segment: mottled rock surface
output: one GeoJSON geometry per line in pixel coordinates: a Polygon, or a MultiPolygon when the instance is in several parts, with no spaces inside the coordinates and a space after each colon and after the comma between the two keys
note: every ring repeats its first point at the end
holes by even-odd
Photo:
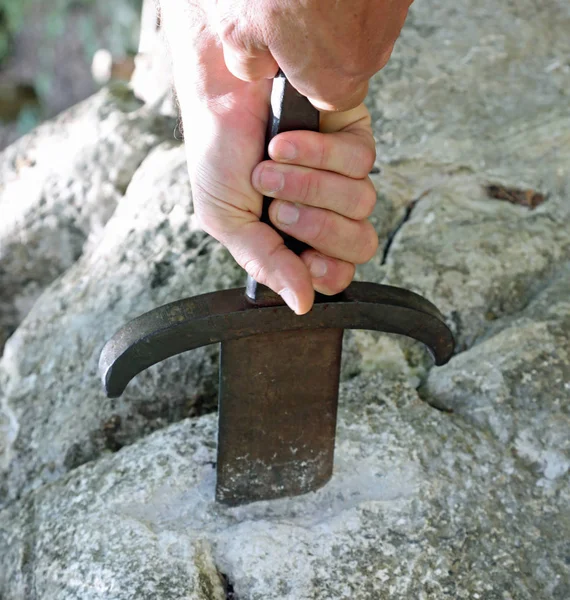
{"type": "MultiPolygon", "coordinates": [[[[342,385],[335,477],[323,490],[297,498],[228,509],[214,503],[215,417],[209,416],[173,425],[113,455],[78,469],[56,485],[43,487],[0,515],[2,521],[12,524],[0,539],[4,565],[0,585],[10,597],[113,599],[190,598],[198,600],[225,598],[221,591],[222,572],[232,585],[237,598],[264,600],[268,597],[291,600],[406,598],[459,598],[566,599],[570,591],[567,567],[568,540],[554,501],[547,501],[532,474],[490,437],[455,417],[430,409],[404,379],[366,376],[342,385]]],[[[567,486],[557,491],[560,510],[570,499],[567,486]]]]}
{"type": "Polygon", "coordinates": [[[120,399],[105,399],[97,373],[98,357],[104,342],[122,325],[135,316],[170,301],[212,290],[236,286],[242,283],[242,274],[227,252],[193,225],[192,206],[183,146],[167,142],[152,152],[138,171],[98,243],[49,288],[7,344],[0,369],[0,381],[10,409],[18,424],[18,437],[7,449],[11,462],[6,474],[5,494],[10,498],[22,490],[53,479],[108,450],[114,451],[148,432],[213,405],[217,388],[217,348],[209,347],[174,358],[142,375],[120,399]]]}
{"type": "MultiPolygon", "coordinates": [[[[196,229],[182,148],[167,134],[155,134],[132,168],[116,210],[95,236],[84,235],[76,256],[60,270],[8,342],[0,366],[0,434],[4,511],[0,515],[0,598],[163,598],[265,600],[396,600],[405,599],[566,600],[570,595],[570,113],[568,94],[570,87],[570,6],[561,0],[499,4],[486,0],[445,3],[426,0],[415,4],[391,63],[372,82],[369,98],[378,144],[380,173],[372,176],[380,197],[373,220],[380,234],[382,251],[358,272],[359,278],[409,287],[437,303],[458,337],[458,353],[447,366],[434,370],[418,345],[363,331],[346,337],[335,475],[324,489],[300,498],[229,509],[212,504],[215,416],[192,417],[213,408],[216,394],[217,349],[208,348],[174,358],[136,377],[121,400],[105,400],[96,380],[97,357],[106,338],[125,321],[157,305],[189,295],[241,284],[242,275],[225,250],[196,229]],[[497,195],[545,200],[533,208],[497,199],[497,195]]],[[[133,135],[148,135],[148,122],[143,118],[133,124],[133,135]]],[[[53,180],[64,186],[71,176],[63,170],[53,180]]],[[[75,171],[73,181],[82,190],[87,178],[75,171]]],[[[71,114],[67,128],[80,119],[71,114]]]]}
{"type": "Polygon", "coordinates": [[[438,407],[462,416],[468,422],[491,433],[543,477],[540,485],[551,486],[557,481],[562,485],[567,485],[566,476],[570,467],[570,264],[569,262],[520,314],[499,321],[477,345],[455,357],[448,365],[431,373],[425,388],[426,398],[438,407]]]}
{"type": "Polygon", "coordinates": [[[124,193],[133,175],[152,148],[172,134],[173,123],[141,105],[125,87],[116,86],[101,92],[30,133],[0,154],[0,354],[5,340],[27,313],[42,290],[79,258],[87,241],[95,243],[124,193]]]}

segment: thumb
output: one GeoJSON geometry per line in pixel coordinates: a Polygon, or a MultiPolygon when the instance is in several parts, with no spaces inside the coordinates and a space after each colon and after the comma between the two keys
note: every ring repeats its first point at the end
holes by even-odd
{"type": "Polygon", "coordinates": [[[227,248],[241,267],[258,282],[268,287],[281,296],[290,308],[299,315],[307,313],[312,307],[314,300],[314,290],[311,276],[302,259],[285,246],[279,233],[267,225],[257,220],[245,223],[222,236],[218,237],[219,241],[227,248]]]}
{"type": "Polygon", "coordinates": [[[222,44],[225,63],[228,70],[236,77],[247,82],[273,78],[276,74],[279,68],[277,63],[267,48],[262,48],[248,49],[240,48],[228,41],[223,41],[222,44]]]}

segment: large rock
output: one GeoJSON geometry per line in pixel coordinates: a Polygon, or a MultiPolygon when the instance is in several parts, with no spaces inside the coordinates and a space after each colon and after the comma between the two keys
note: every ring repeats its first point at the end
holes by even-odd
{"type": "Polygon", "coordinates": [[[30,309],[34,301],[47,285],[76,261],[88,239],[94,243],[125,192],[134,173],[152,148],[172,135],[173,123],[140,104],[125,87],[116,86],[103,91],[32,132],[4,151],[0,157],[0,355],[5,340],[30,309]]]}
{"type": "Polygon", "coordinates": [[[76,599],[158,599],[215,600],[227,597],[221,587],[227,580],[237,598],[251,600],[367,600],[388,598],[489,599],[566,599],[570,593],[570,579],[567,564],[569,521],[564,509],[570,499],[568,486],[559,489],[557,498],[550,497],[508,451],[477,429],[468,427],[460,417],[435,411],[422,402],[405,380],[377,376],[356,378],[342,387],[335,473],[331,482],[319,491],[296,498],[229,508],[214,504],[215,417],[209,416],[173,425],[111,456],[80,468],[56,485],[44,487],[0,514],[0,523],[10,523],[0,537],[0,556],[4,556],[0,588],[9,598],[76,599]]]}
{"type": "Polygon", "coordinates": [[[241,284],[241,273],[227,253],[195,228],[183,149],[172,141],[155,148],[136,171],[125,196],[100,235],[84,247],[82,256],[46,289],[7,344],[0,366],[0,436],[3,446],[3,532],[0,541],[0,594],[12,598],[222,598],[295,600],[404,598],[567,599],[570,595],[568,560],[570,467],[568,278],[570,259],[570,130],[568,46],[569,4],[558,0],[539,7],[530,0],[507,4],[462,0],[449,4],[426,0],[415,5],[391,63],[372,83],[369,98],[378,142],[380,174],[373,176],[380,198],[373,220],[381,236],[382,252],[359,270],[358,277],[410,287],[438,303],[458,337],[458,354],[446,368],[433,369],[416,347],[391,337],[360,332],[346,339],[335,477],[322,491],[300,498],[229,510],[212,504],[215,419],[212,415],[168,424],[214,407],[216,388],[216,348],[207,348],[172,359],[136,377],[121,400],[105,400],[96,380],[97,357],[105,340],[121,323],[152,307],[188,295],[241,284]],[[534,209],[499,200],[513,187],[546,200],[534,209]],[[489,193],[491,183],[504,194],[489,193]]]}
{"type": "MultiPolygon", "coordinates": [[[[414,208],[394,240],[382,269],[379,256],[362,270],[362,277],[386,276],[386,282],[411,288],[429,297],[445,313],[457,334],[462,348],[469,347],[486,329],[490,320],[519,311],[548,280],[558,262],[570,258],[570,167],[570,114],[568,96],[570,69],[567,63],[570,5],[556,1],[537,10],[534,1],[526,0],[497,9],[490,2],[455,2],[452,7],[435,1],[419,2],[414,7],[390,63],[372,82],[368,103],[372,112],[380,160],[399,176],[396,182],[409,188],[414,208]],[[485,184],[494,183],[540,191],[548,200],[534,212],[486,197],[485,184]]],[[[391,176],[383,188],[390,194],[391,176]]]]}
{"type": "Polygon", "coordinates": [[[466,421],[491,433],[544,477],[543,485],[549,485],[559,478],[564,486],[565,476],[570,468],[570,321],[570,262],[553,280],[520,314],[499,322],[478,345],[456,356],[446,367],[432,371],[425,387],[426,398],[438,407],[462,416],[466,421]]]}
{"type": "MultiPolygon", "coordinates": [[[[420,292],[432,300],[448,318],[455,331],[461,350],[472,346],[498,318],[519,312],[539,290],[547,284],[560,263],[570,260],[570,238],[568,196],[559,195],[558,190],[548,189],[551,198],[534,211],[485,197],[482,176],[457,176],[426,193],[414,209],[410,218],[397,234],[387,260],[384,281],[420,292]]],[[[562,156],[570,163],[570,149],[562,156]]],[[[570,148],[570,127],[566,147],[570,148]]]]}
{"type": "Polygon", "coordinates": [[[8,407],[6,422],[17,423],[18,435],[14,442],[4,442],[10,463],[4,493],[11,498],[28,488],[49,481],[108,450],[113,451],[152,430],[214,406],[217,387],[217,347],[206,348],[174,358],[140,376],[121,399],[105,399],[97,372],[98,357],[104,343],[120,326],[141,313],[172,300],[220,288],[235,287],[242,283],[242,274],[227,252],[197,228],[192,221],[193,212],[183,146],[167,142],[152,153],[138,171],[98,244],[51,286],[7,343],[0,368],[0,381],[8,407]]]}

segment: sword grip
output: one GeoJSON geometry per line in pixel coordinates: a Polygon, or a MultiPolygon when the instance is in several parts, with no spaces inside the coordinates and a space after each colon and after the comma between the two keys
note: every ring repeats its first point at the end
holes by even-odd
{"type": "MultiPolygon", "coordinates": [[[[269,159],[268,148],[271,141],[275,136],[283,132],[297,130],[319,131],[319,112],[306,97],[299,93],[289,82],[284,73],[280,70],[273,81],[265,145],[265,160],[269,159]]],[[[310,246],[276,229],[269,219],[269,207],[274,198],[264,197],[260,220],[274,229],[281,235],[287,248],[299,255],[310,246]]],[[[250,300],[256,303],[261,302],[265,304],[268,300],[267,290],[262,290],[263,287],[248,275],[246,287],[246,293],[250,300]]]]}

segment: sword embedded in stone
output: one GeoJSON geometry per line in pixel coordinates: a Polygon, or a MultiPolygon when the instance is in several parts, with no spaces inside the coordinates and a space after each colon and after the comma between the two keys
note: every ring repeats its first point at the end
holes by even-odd
{"type": "MultiPolygon", "coordinates": [[[[102,350],[99,365],[105,391],[109,397],[119,397],[131,379],[147,368],[171,356],[209,344],[221,343],[216,500],[229,506],[307,493],[323,486],[332,476],[343,333],[344,329],[367,329],[403,335],[425,343],[437,365],[446,364],[454,350],[453,336],[437,308],[426,299],[408,290],[372,283],[354,282],[342,293],[335,296],[316,295],[314,306],[309,313],[299,316],[289,309],[278,295],[248,277],[247,287],[204,294],[161,306],[129,322],[110,339],[102,350]]],[[[319,131],[319,112],[279,73],[273,84],[266,148],[273,137],[281,132],[302,129],[319,131]]],[[[308,246],[280,232],[288,248],[299,254],[308,246]]],[[[261,220],[271,226],[268,213],[271,198],[264,198],[261,220]]]]}

